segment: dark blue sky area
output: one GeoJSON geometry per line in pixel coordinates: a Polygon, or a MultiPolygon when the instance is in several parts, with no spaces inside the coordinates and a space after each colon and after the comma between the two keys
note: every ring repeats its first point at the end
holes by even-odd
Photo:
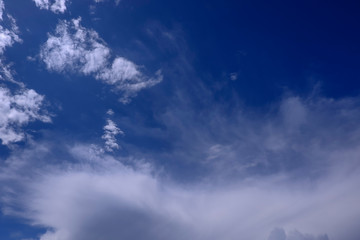
{"type": "Polygon", "coordinates": [[[169,28],[179,26],[184,33],[190,52],[194,54],[194,68],[199,72],[208,72],[217,81],[223,81],[222,76],[231,72],[237,72],[239,77],[238,81],[232,85],[243,99],[249,104],[261,105],[270,100],[276,99],[285,87],[299,93],[310,92],[316,83],[321,83],[323,92],[327,96],[334,98],[359,94],[359,73],[358,69],[360,48],[359,47],[360,34],[359,27],[360,17],[358,13],[360,5],[357,1],[348,2],[328,1],[217,1],[136,1],[128,2],[124,1],[119,10],[125,23],[130,21],[129,28],[136,26],[142,27],[145,23],[155,20],[169,28]]]}
{"type": "MultiPolygon", "coordinates": [[[[144,31],[155,22],[170,31],[177,31],[176,42],[180,37],[188,50],[186,56],[196,73],[207,86],[222,82],[232,73],[237,73],[238,80],[229,84],[228,88],[219,93],[224,99],[233,89],[247,105],[262,105],[279,98],[286,88],[298,94],[308,94],[317,83],[321,84],[322,95],[336,98],[358,94],[360,86],[358,66],[360,49],[359,44],[360,40],[359,21],[359,2],[315,1],[240,1],[156,1],[134,0],[136,1],[124,1],[116,8],[113,2],[106,2],[97,7],[95,15],[89,14],[89,9],[84,7],[84,3],[73,1],[70,6],[71,11],[64,14],[64,18],[82,16],[84,25],[94,28],[107,43],[115,50],[152,70],[160,68],[182,52],[165,49],[151,49],[152,57],[138,49],[134,49],[134,40],[140,40],[150,48],[152,43],[144,31]]],[[[25,23],[38,38],[24,41],[22,48],[27,49],[27,54],[36,53],[38,45],[46,40],[46,35],[36,33],[47,28],[49,32],[57,21],[57,16],[45,10],[29,15],[27,8],[16,8],[17,4],[15,0],[13,4],[9,3],[9,8],[16,16],[20,26],[25,23]]],[[[35,11],[39,11],[30,0],[26,6],[35,11]]]]}

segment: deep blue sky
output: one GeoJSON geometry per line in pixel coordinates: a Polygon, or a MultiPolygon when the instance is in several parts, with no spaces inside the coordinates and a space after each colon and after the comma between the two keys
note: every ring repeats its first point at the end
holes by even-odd
{"type": "MultiPolygon", "coordinates": [[[[32,89],[45,98],[41,108],[52,120],[51,124],[39,119],[27,120],[25,124],[12,123],[10,113],[0,109],[7,120],[0,122],[0,128],[16,128],[17,133],[26,133],[26,138],[6,144],[1,135],[0,156],[0,184],[5,188],[28,192],[27,186],[3,176],[13,161],[20,159],[34,160],[23,156],[43,145],[49,152],[34,155],[40,165],[44,161],[51,167],[79,161],[79,156],[73,153],[72,147],[80,145],[98,146],[108,155],[128,166],[137,166],[138,162],[146,162],[153,166],[157,174],[180,185],[204,183],[218,185],[260,177],[287,176],[295,183],[302,177],[311,182],[328,174],[338,164],[339,152],[356,150],[359,145],[358,111],[360,88],[360,13],[360,1],[212,1],[121,0],[118,5],[112,0],[96,3],[92,0],[66,0],[66,10],[62,13],[38,8],[33,0],[4,0],[5,7],[4,14],[9,14],[15,19],[21,41],[8,44],[2,54],[2,64],[10,64],[14,79],[26,85],[20,86],[3,77],[0,86],[14,93],[32,89]],[[46,45],[49,38],[61,35],[54,30],[63,24],[71,35],[78,29],[97,32],[96,42],[111,50],[106,64],[88,74],[82,69],[81,56],[75,55],[56,71],[57,60],[46,66],[47,56],[57,50],[46,45]],[[135,64],[144,83],[156,78],[156,71],[161,69],[162,81],[132,92],[127,103],[122,103],[121,98],[127,93],[123,83],[109,84],[115,75],[108,79],[102,74],[119,56],[135,64]],[[123,133],[115,133],[117,147],[107,153],[103,127],[110,119],[123,133]],[[71,26],[71,21],[80,17],[80,27],[71,26]],[[113,114],[106,113],[111,108],[113,114]]],[[[3,210],[0,220],[0,239],[39,239],[39,235],[50,229],[56,232],[58,226],[42,222],[34,216],[22,216],[3,210]]],[[[27,197],[21,195],[17,201],[1,203],[2,209],[26,207],[27,197]]],[[[92,51],[91,42],[82,39],[86,51],[92,51]]],[[[4,28],[11,28],[11,19],[0,22],[4,28]]],[[[344,157],[351,159],[356,154],[345,152],[344,157]]],[[[355,239],[360,233],[352,232],[350,240],[355,239]]],[[[333,240],[344,235],[335,231],[333,240]]],[[[38,173],[30,174],[28,179],[36,179],[38,173]]],[[[352,164],[358,165],[356,160],[351,160],[346,168],[352,164]]],[[[325,234],[328,227],[318,231],[325,234]]],[[[41,171],[32,166],[33,172],[41,171]]],[[[129,79],[137,79],[138,75],[129,79]]]]}

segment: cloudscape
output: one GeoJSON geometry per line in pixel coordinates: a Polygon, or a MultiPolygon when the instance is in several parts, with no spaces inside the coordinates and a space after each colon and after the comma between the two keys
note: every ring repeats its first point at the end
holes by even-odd
{"type": "Polygon", "coordinates": [[[360,240],[360,74],[359,69],[360,43],[360,4],[356,2],[322,1],[244,1],[84,0],[0,0],[0,240],[291,240],[360,240]]]}

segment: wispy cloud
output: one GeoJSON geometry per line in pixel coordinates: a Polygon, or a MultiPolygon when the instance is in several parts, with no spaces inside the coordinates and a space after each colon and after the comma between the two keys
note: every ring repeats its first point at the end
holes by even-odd
{"type": "Polygon", "coordinates": [[[328,236],[326,234],[324,235],[315,236],[310,234],[304,234],[298,231],[291,231],[288,233],[286,233],[283,229],[279,228],[275,228],[271,233],[269,237],[268,236],[268,240],[329,240],[328,236]]]}
{"type": "Polygon", "coordinates": [[[65,12],[67,8],[66,5],[68,1],[69,0],[32,0],[35,2],[36,6],[40,8],[41,9],[50,10],[55,13],[63,13],[65,12]]]}
{"type": "Polygon", "coordinates": [[[5,8],[3,0],[0,0],[0,20],[3,20],[3,16],[4,8],[5,8]]]}
{"type": "Polygon", "coordinates": [[[50,34],[48,39],[41,49],[40,56],[46,65],[47,69],[51,71],[62,72],[69,72],[92,76],[97,79],[107,84],[114,86],[118,91],[122,92],[122,96],[120,100],[125,103],[140,90],[150,87],[158,83],[163,79],[160,71],[157,72],[155,77],[149,78],[140,72],[138,66],[132,62],[122,57],[116,57],[112,60],[111,51],[106,44],[98,35],[94,30],[88,29],[81,26],[81,18],[68,21],[60,21],[56,29],[55,34],[50,34]]]}
{"type": "MultiPolygon", "coordinates": [[[[108,1],[109,0],[93,0],[97,3],[108,1]]],[[[121,0],[114,0],[116,5],[120,5],[119,4],[121,0]]]]}
{"type": "Polygon", "coordinates": [[[15,42],[21,42],[21,40],[18,34],[19,33],[17,25],[15,20],[12,16],[7,14],[5,17],[7,18],[5,20],[3,14],[4,9],[4,5],[3,2],[0,2],[0,10],[1,8],[0,14],[1,18],[0,19],[0,54],[2,55],[7,47],[11,47],[15,42]],[[5,21],[10,28],[7,28],[3,26],[5,21]]]}
{"type": "MultiPolygon", "coordinates": [[[[105,140],[105,150],[109,152],[111,152],[115,150],[115,149],[119,149],[120,147],[117,142],[116,137],[118,135],[124,135],[124,132],[120,129],[117,126],[110,118],[107,119],[107,123],[104,127],[104,134],[102,135],[102,139],[105,140]]],[[[110,110],[106,113],[110,116],[109,117],[114,114],[112,110],[110,110]]]]}
{"type": "Polygon", "coordinates": [[[0,62],[0,80],[8,81],[14,83],[18,85],[23,86],[23,84],[15,80],[13,76],[13,71],[10,64],[7,64],[3,61],[5,60],[4,55],[5,49],[14,45],[12,44],[23,42],[19,36],[19,30],[15,19],[9,14],[4,15],[5,7],[4,2],[0,0],[0,53],[1,57],[0,62]]]}
{"type": "Polygon", "coordinates": [[[238,79],[238,73],[234,72],[229,74],[230,78],[230,80],[235,81],[238,79]]]}
{"type": "MultiPolygon", "coordinates": [[[[268,109],[258,112],[247,109],[239,103],[232,103],[228,105],[214,103],[211,99],[201,95],[202,105],[207,107],[199,113],[197,107],[199,103],[192,101],[191,97],[185,93],[178,93],[173,96],[166,111],[157,114],[156,118],[164,127],[154,132],[123,119],[123,127],[143,137],[156,135],[157,139],[167,142],[171,142],[171,147],[166,153],[162,152],[158,155],[151,155],[162,160],[172,159],[175,164],[186,162],[188,164],[200,167],[214,173],[211,177],[222,178],[226,176],[235,176],[241,178],[251,173],[271,174],[277,172],[291,172],[295,175],[302,176],[315,177],[321,172],[327,171],[327,167],[340,159],[356,162],[356,156],[360,142],[360,127],[357,123],[360,119],[360,99],[356,97],[339,99],[324,98],[315,94],[304,98],[292,95],[285,97],[277,103],[273,103],[268,109]],[[339,154],[344,154],[343,158],[339,154]],[[231,111],[227,111],[230,107],[231,111]]],[[[147,157],[146,152],[140,146],[136,147],[124,145],[143,157],[147,157]]]]}

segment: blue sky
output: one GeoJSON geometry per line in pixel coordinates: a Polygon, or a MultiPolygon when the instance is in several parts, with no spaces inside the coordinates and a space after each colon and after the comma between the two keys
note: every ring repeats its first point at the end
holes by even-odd
{"type": "Polygon", "coordinates": [[[355,1],[260,1],[68,0],[0,0],[0,240],[80,240],[157,239],[231,240],[240,239],[285,240],[359,240],[360,198],[360,129],[359,14],[360,4],[355,1]]]}

